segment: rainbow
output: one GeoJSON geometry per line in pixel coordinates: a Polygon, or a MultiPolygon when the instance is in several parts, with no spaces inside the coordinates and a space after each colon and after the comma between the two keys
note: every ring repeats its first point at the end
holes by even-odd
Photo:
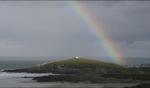
{"type": "Polygon", "coordinates": [[[81,1],[68,1],[70,6],[81,19],[86,25],[88,27],[87,31],[88,30],[94,34],[96,39],[98,39],[98,42],[101,46],[112,59],[113,62],[118,64],[122,64],[121,65],[126,63],[126,61],[123,55],[119,50],[117,46],[118,45],[114,43],[113,40],[110,35],[100,24],[93,16],[87,7],[86,5],[85,7],[84,3],[83,5],[81,1]]]}

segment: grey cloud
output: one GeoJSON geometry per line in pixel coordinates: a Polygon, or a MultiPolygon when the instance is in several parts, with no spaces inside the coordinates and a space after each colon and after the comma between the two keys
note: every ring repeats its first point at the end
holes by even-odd
{"type": "MultiPolygon", "coordinates": [[[[67,1],[60,2],[50,1],[46,2],[46,1],[39,2],[33,1],[35,2],[19,2],[1,2],[0,5],[0,55],[24,56],[77,56],[75,55],[84,56],[107,56],[107,53],[105,53],[103,47],[98,44],[99,40],[97,40],[95,34],[89,31],[88,27],[72,8],[67,1]]],[[[85,2],[85,1],[81,3],[86,6],[88,10],[92,13],[94,18],[99,22],[101,22],[100,25],[104,26],[108,32],[113,38],[113,42],[117,42],[121,50],[125,56],[135,56],[139,57],[142,56],[149,57],[150,55],[148,54],[150,45],[149,44],[150,38],[149,34],[150,32],[149,27],[150,29],[150,13],[149,9],[150,7],[150,3],[145,1],[143,2],[133,1],[135,2],[129,1],[120,1],[122,2],[116,1],[106,1],[108,2],[102,1],[91,1],[85,2]]]]}
{"type": "MultiPolygon", "coordinates": [[[[149,26],[150,20],[150,10],[149,12],[150,7],[150,3],[147,1],[142,2],[140,1],[133,1],[135,2],[129,1],[119,1],[115,3],[108,2],[108,5],[106,0],[106,2],[105,2],[99,2],[100,4],[96,6],[94,6],[92,10],[96,13],[95,15],[100,18],[99,21],[103,22],[103,23],[109,32],[110,31],[113,36],[116,39],[120,41],[124,41],[129,42],[137,41],[139,40],[146,39],[150,40],[150,35],[149,37],[150,29],[149,31],[150,25],[149,26]],[[104,3],[106,4],[103,4],[104,3]]],[[[92,9],[92,6],[91,7],[92,9]]]]}

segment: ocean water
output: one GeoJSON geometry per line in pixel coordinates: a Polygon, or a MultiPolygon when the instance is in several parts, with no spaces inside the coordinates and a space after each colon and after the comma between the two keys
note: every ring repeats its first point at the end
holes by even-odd
{"type": "Polygon", "coordinates": [[[44,57],[29,57],[15,56],[0,56],[0,70],[12,69],[16,69],[25,68],[36,66],[36,65],[41,64],[46,62],[50,62],[50,60],[45,59],[43,60],[44,57]]]}
{"type": "Polygon", "coordinates": [[[25,77],[36,77],[40,76],[53,75],[52,73],[44,73],[38,74],[40,73],[36,74],[38,73],[14,73],[0,72],[0,88],[35,88],[39,87],[48,88],[49,86],[49,84],[47,83],[43,84],[45,83],[38,83],[34,81],[32,81],[32,78],[22,78],[25,77]]]}
{"type": "Polygon", "coordinates": [[[19,61],[15,60],[10,60],[6,61],[2,60],[0,62],[0,67],[1,71],[3,68],[3,70],[10,69],[15,69],[24,68],[31,67],[35,66],[39,64],[45,63],[47,61],[38,61],[34,60],[36,61],[30,60],[32,61],[29,60],[25,61],[17,60],[19,61]]]}

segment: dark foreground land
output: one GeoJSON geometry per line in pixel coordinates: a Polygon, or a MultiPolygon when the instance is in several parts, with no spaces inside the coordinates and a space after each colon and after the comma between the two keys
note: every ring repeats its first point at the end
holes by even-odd
{"type": "Polygon", "coordinates": [[[106,78],[98,76],[93,76],[79,75],[48,75],[50,76],[36,77],[32,79],[35,80],[38,82],[66,82],[77,83],[81,82],[92,83],[135,83],[138,82],[136,83],[141,82],[137,80],[125,79],[120,79],[110,78],[106,78]]]}
{"type": "MultiPolygon", "coordinates": [[[[137,67],[139,68],[131,67],[125,67],[118,65],[110,63],[87,59],[81,58],[75,58],[71,59],[60,61],[55,62],[47,63],[34,67],[22,69],[11,70],[7,70],[7,72],[20,72],[39,73],[50,73],[59,74],[57,75],[52,75],[40,77],[36,77],[32,79],[35,80],[38,82],[71,82],[76,83],[80,82],[95,83],[135,83],[146,82],[150,81],[150,67],[137,67]]],[[[133,88],[137,88],[136,87],[133,87],[133,88]]],[[[141,87],[137,87],[138,88],[140,88],[141,87]]],[[[150,88],[150,87],[146,87],[149,88],[150,88]]],[[[144,88],[146,88],[145,86],[144,88]]]]}
{"type": "Polygon", "coordinates": [[[123,87],[126,88],[150,88],[150,81],[149,83],[145,83],[134,86],[130,87],[123,87]]]}

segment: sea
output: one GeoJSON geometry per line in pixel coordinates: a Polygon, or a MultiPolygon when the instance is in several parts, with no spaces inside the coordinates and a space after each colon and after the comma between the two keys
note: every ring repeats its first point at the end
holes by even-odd
{"type": "MultiPolygon", "coordinates": [[[[23,78],[26,77],[34,77],[50,75],[55,75],[51,73],[32,73],[13,73],[1,72],[4,70],[11,69],[15,69],[26,68],[36,66],[39,64],[55,61],[67,59],[72,58],[74,57],[54,57],[44,56],[40,57],[34,56],[0,56],[0,88],[102,88],[107,85],[107,86],[109,85],[110,87],[114,86],[114,88],[116,87],[121,88],[122,86],[131,85],[136,85],[134,84],[96,84],[78,83],[67,83],[51,82],[52,83],[46,82],[37,82],[32,80],[32,78],[23,78]]],[[[132,65],[149,64],[150,62],[150,58],[137,58],[133,57],[131,58],[127,58],[128,64],[128,65],[132,65]]],[[[109,60],[112,58],[100,57],[85,57],[87,58],[91,58],[97,60],[109,62],[109,60]]]]}

